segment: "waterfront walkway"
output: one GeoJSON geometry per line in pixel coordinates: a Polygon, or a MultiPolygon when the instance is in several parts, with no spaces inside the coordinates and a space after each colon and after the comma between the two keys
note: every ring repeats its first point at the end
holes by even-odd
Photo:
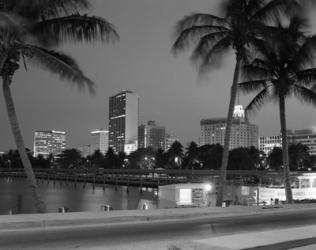
{"type": "Polygon", "coordinates": [[[265,245],[271,246],[263,249],[291,249],[279,247],[283,244],[291,244],[295,247],[316,244],[316,205],[312,204],[303,205],[258,207],[249,207],[233,206],[225,208],[189,208],[150,210],[117,211],[94,213],[89,212],[15,215],[6,215],[0,216],[0,249],[70,249],[75,248],[88,249],[167,249],[171,247],[190,250],[197,249],[237,249],[250,248],[265,245]],[[182,232],[172,237],[172,227],[175,231],[180,229],[189,230],[193,228],[196,234],[182,232]],[[263,225],[279,221],[280,225],[285,223],[286,227],[270,226],[269,230],[264,230],[263,225]],[[253,230],[243,231],[246,224],[259,225],[253,230]],[[155,236],[155,230],[170,231],[159,237],[155,236]],[[138,238],[131,244],[136,234],[138,238]],[[89,240],[90,235],[97,238],[89,240]],[[142,234],[147,235],[142,238],[142,234]]]}

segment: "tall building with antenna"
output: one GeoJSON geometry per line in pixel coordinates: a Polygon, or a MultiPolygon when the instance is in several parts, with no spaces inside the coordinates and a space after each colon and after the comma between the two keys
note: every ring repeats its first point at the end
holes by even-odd
{"type": "MultiPolygon", "coordinates": [[[[234,111],[234,115],[232,127],[231,132],[230,145],[230,149],[242,147],[248,147],[253,146],[258,148],[258,141],[259,135],[258,130],[259,130],[257,125],[251,124],[246,119],[244,110],[242,105],[236,105],[234,111]]],[[[216,118],[212,119],[202,119],[200,123],[201,128],[200,137],[200,145],[213,144],[219,144],[224,145],[225,134],[226,126],[226,118],[216,118]]]]}

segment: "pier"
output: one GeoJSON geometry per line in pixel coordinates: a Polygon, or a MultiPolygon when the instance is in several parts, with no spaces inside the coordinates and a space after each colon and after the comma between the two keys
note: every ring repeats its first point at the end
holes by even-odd
{"type": "MultiPolygon", "coordinates": [[[[190,182],[195,183],[210,182],[217,186],[220,173],[218,170],[195,170],[191,169],[181,170],[150,170],[128,169],[93,169],[81,171],[74,169],[34,169],[37,180],[51,182],[60,181],[68,183],[71,182],[75,184],[78,183],[89,183],[102,185],[127,186],[131,186],[149,188],[156,188],[160,185],[165,185],[190,182]]],[[[239,184],[245,184],[251,182],[251,181],[260,182],[262,178],[268,178],[272,179],[278,176],[282,176],[279,172],[256,171],[227,171],[228,182],[239,182],[239,184]]],[[[2,168],[0,171],[0,177],[22,178],[26,178],[23,168],[2,168]]]]}

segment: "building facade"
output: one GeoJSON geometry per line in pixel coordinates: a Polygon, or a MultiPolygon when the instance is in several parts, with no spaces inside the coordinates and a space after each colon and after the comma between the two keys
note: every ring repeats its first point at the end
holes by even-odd
{"type": "Polygon", "coordinates": [[[310,156],[311,155],[316,155],[316,129],[306,129],[302,130],[297,130],[289,131],[287,136],[288,138],[288,144],[296,144],[300,143],[307,146],[309,149],[310,156]]]}
{"type": "Polygon", "coordinates": [[[259,150],[264,152],[267,155],[272,151],[274,147],[278,147],[282,148],[282,136],[280,135],[276,135],[272,136],[260,136],[259,141],[259,150]]]}
{"type": "Polygon", "coordinates": [[[90,132],[91,136],[91,140],[90,149],[92,155],[96,150],[100,150],[101,153],[106,154],[109,144],[109,131],[101,129],[99,130],[92,131],[90,132]]]}
{"type": "MultiPolygon", "coordinates": [[[[241,105],[237,105],[235,108],[234,115],[231,132],[230,145],[230,149],[242,147],[248,147],[253,146],[258,148],[258,125],[250,124],[245,117],[244,111],[241,105]]],[[[202,119],[200,123],[201,127],[200,140],[200,146],[208,144],[217,144],[224,145],[225,134],[226,128],[226,118],[216,118],[214,119],[202,119]]]]}
{"type": "MultiPolygon", "coordinates": [[[[287,133],[288,145],[292,144],[296,144],[300,143],[307,146],[309,150],[310,155],[316,155],[316,129],[305,129],[301,130],[288,130],[287,133]]],[[[281,133],[280,135],[268,136],[260,136],[259,145],[260,150],[266,152],[264,153],[268,154],[271,152],[274,147],[278,147],[282,148],[282,138],[281,133]]]]}
{"type": "Polygon", "coordinates": [[[165,151],[167,151],[171,148],[172,144],[176,141],[179,141],[178,138],[177,138],[174,136],[170,134],[166,134],[165,145],[165,151]]]}
{"type": "Polygon", "coordinates": [[[155,121],[150,121],[145,125],[140,125],[138,129],[138,138],[139,148],[145,148],[150,147],[154,149],[154,150],[158,150],[160,148],[164,150],[165,148],[165,139],[166,141],[165,127],[156,125],[155,121]]]}
{"type": "Polygon", "coordinates": [[[51,153],[54,157],[55,156],[59,154],[63,152],[62,151],[66,149],[66,133],[62,131],[48,130],[43,130],[41,131],[36,131],[34,134],[34,148],[33,146],[34,157],[38,157],[36,156],[41,155],[47,158],[51,153]]]}
{"type": "Polygon", "coordinates": [[[139,108],[139,97],[131,91],[123,91],[115,95],[110,97],[109,100],[109,147],[112,147],[116,153],[123,151],[126,152],[128,147],[128,151],[130,151],[130,148],[138,148],[138,130],[139,108]]]}

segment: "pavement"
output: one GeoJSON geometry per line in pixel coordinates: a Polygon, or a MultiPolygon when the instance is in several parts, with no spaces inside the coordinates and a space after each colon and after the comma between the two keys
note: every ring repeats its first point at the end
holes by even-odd
{"type": "Polygon", "coordinates": [[[298,249],[308,249],[305,247],[313,247],[310,249],[316,249],[316,226],[304,226],[306,227],[301,227],[286,229],[281,229],[258,232],[237,234],[206,239],[199,240],[195,240],[189,243],[179,244],[175,246],[182,250],[204,250],[208,249],[217,250],[234,250],[241,249],[264,250],[262,249],[271,250],[298,249]]]}
{"type": "MultiPolygon", "coordinates": [[[[165,222],[184,220],[201,221],[201,222],[210,220],[214,223],[226,223],[235,218],[240,220],[261,217],[268,217],[272,215],[279,216],[289,215],[299,213],[310,213],[316,210],[316,204],[299,204],[295,205],[270,206],[262,207],[254,207],[232,206],[224,208],[211,207],[209,208],[188,208],[166,209],[142,210],[131,210],[102,212],[94,213],[90,212],[68,213],[33,214],[13,215],[0,215],[0,249],[6,249],[1,247],[1,242],[7,242],[16,239],[16,237],[32,235],[33,233],[44,232],[46,236],[51,232],[62,231],[66,233],[88,228],[92,229],[104,226],[113,227],[118,225],[122,227],[135,224],[161,223],[165,222]]],[[[231,235],[217,236],[204,239],[199,239],[173,243],[168,241],[167,245],[152,241],[150,249],[198,250],[213,249],[221,250],[236,249],[295,249],[310,249],[305,247],[310,247],[316,244],[316,225],[308,225],[310,226],[271,230],[267,231],[239,233],[231,235]]],[[[92,246],[86,245],[84,249],[98,250],[101,249],[110,249],[99,246],[92,246]]],[[[140,243],[135,245],[135,249],[146,249],[140,243]]],[[[113,249],[131,249],[133,248],[112,248],[113,249]]]]}

